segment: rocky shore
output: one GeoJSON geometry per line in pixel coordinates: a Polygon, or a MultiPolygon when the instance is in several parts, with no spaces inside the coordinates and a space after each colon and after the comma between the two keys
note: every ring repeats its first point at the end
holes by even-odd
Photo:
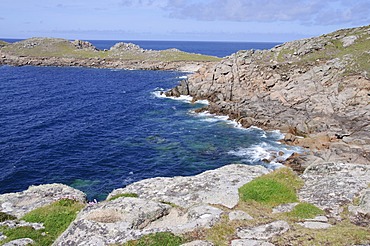
{"type": "Polygon", "coordinates": [[[11,44],[4,42],[0,43],[0,65],[23,66],[29,65],[34,66],[80,67],[104,68],[115,69],[164,70],[173,70],[187,72],[195,72],[205,64],[212,63],[219,60],[217,57],[188,53],[175,49],[171,49],[160,51],[143,49],[135,44],[121,42],[116,44],[108,50],[99,50],[90,43],[85,41],[78,40],[70,41],[64,39],[46,38],[33,38],[11,44]]]}
{"type": "MultiPolygon", "coordinates": [[[[229,165],[190,177],[154,178],[137,182],[126,187],[112,191],[106,201],[87,203],[86,197],[82,192],[61,184],[33,186],[26,191],[0,195],[0,212],[15,216],[10,220],[0,221],[0,231],[5,228],[31,228],[36,231],[45,229],[44,223],[30,223],[22,220],[24,215],[61,199],[71,199],[84,204],[84,208],[78,213],[77,217],[52,245],[119,245],[157,233],[170,233],[186,238],[184,245],[310,245],[310,241],[305,239],[305,235],[311,237],[311,242],[321,243],[315,237],[319,230],[326,237],[340,237],[349,244],[334,243],[338,245],[352,245],[357,242],[370,243],[370,202],[369,198],[370,188],[370,165],[335,163],[322,163],[308,167],[301,177],[305,185],[298,191],[299,202],[283,204],[270,209],[255,203],[242,203],[239,198],[239,188],[257,178],[272,172],[261,166],[229,165]],[[315,205],[323,211],[322,215],[309,219],[292,219],[286,215],[302,202],[315,205]],[[212,240],[209,232],[224,234],[225,241],[212,240]],[[359,238],[354,237],[346,238],[348,233],[354,234],[358,231],[366,236],[359,238]],[[343,231],[344,235],[337,235],[348,223],[352,225],[343,231]]],[[[16,239],[3,245],[27,245],[34,242],[31,238],[16,239]]],[[[0,245],[8,237],[0,233],[0,245]]]]}
{"type": "Polygon", "coordinates": [[[193,96],[194,100],[205,99],[211,103],[205,110],[215,114],[228,115],[231,119],[235,119],[245,127],[256,126],[266,129],[279,129],[286,134],[285,142],[289,144],[298,145],[307,149],[308,155],[291,157],[289,164],[302,171],[311,163],[328,162],[352,162],[368,164],[370,160],[370,67],[368,62],[370,58],[370,26],[343,30],[318,37],[290,42],[284,44],[271,49],[262,51],[256,50],[240,51],[216,64],[207,65],[184,81],[178,86],[167,93],[168,96],[188,95],[193,96]]]}

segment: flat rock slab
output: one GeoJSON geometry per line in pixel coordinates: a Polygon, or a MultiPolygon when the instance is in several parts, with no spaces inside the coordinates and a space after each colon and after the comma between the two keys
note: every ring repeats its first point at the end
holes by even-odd
{"type": "Polygon", "coordinates": [[[155,178],[143,180],[132,184],[124,188],[114,190],[109,194],[108,199],[113,196],[125,193],[136,193],[141,198],[158,201],[163,201],[170,202],[184,208],[188,208],[197,204],[219,204],[229,208],[234,207],[239,202],[238,188],[257,177],[269,172],[269,170],[261,166],[252,166],[236,164],[232,164],[213,170],[205,172],[195,176],[167,178],[155,178]]]}
{"type": "Polygon", "coordinates": [[[47,185],[31,186],[26,190],[21,192],[13,193],[9,193],[0,195],[0,211],[20,218],[29,212],[37,208],[45,206],[54,202],[61,199],[67,198],[79,201],[83,203],[86,202],[86,196],[83,192],[62,184],[45,184],[47,185]]]}
{"type": "Polygon", "coordinates": [[[33,245],[34,241],[32,239],[28,238],[23,238],[21,239],[17,239],[4,244],[3,246],[24,246],[33,245]]]}
{"type": "Polygon", "coordinates": [[[237,220],[251,220],[254,218],[247,213],[243,211],[237,210],[238,211],[233,211],[229,213],[229,219],[230,221],[237,220]]]}
{"type": "Polygon", "coordinates": [[[297,207],[298,203],[290,203],[288,204],[283,204],[278,206],[274,208],[273,208],[272,212],[273,214],[278,213],[291,212],[295,207],[296,205],[297,207]]]}
{"type": "Polygon", "coordinates": [[[284,221],[276,221],[268,224],[250,228],[239,228],[237,231],[237,236],[242,239],[264,240],[270,239],[274,236],[280,235],[286,232],[290,229],[290,227],[288,223],[284,221]]]}
{"type": "Polygon", "coordinates": [[[180,245],[181,246],[214,246],[214,244],[208,241],[199,240],[195,240],[197,241],[194,241],[180,245]]]}
{"type": "Polygon", "coordinates": [[[332,227],[332,225],[327,223],[322,222],[310,221],[305,221],[307,222],[297,223],[300,225],[306,228],[311,229],[327,229],[331,227],[332,227]]]}
{"type": "Polygon", "coordinates": [[[234,240],[231,242],[231,246],[274,246],[274,244],[267,242],[259,240],[241,239],[236,239],[238,240],[234,240]]]}
{"type": "Polygon", "coordinates": [[[106,201],[86,208],[80,212],[77,218],[53,245],[98,245],[121,244],[131,240],[136,240],[147,234],[158,232],[171,232],[177,234],[181,234],[199,228],[208,228],[212,226],[220,220],[222,214],[222,210],[206,205],[193,206],[186,211],[159,202],[151,201],[139,198],[128,198],[123,197],[110,201],[106,201]]]}
{"type": "Polygon", "coordinates": [[[308,167],[302,176],[305,183],[303,187],[298,193],[301,201],[309,202],[330,213],[334,216],[339,216],[342,210],[341,206],[352,202],[355,197],[363,190],[367,188],[370,181],[370,165],[363,165],[346,163],[325,163],[321,164],[316,164],[308,167]]]}

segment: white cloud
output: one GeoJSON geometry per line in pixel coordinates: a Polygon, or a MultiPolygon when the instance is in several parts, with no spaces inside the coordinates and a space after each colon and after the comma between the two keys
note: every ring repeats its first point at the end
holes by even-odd
{"type": "Polygon", "coordinates": [[[324,25],[347,24],[358,24],[370,22],[370,0],[347,1],[341,0],[207,0],[203,1],[185,0],[161,0],[157,1],[151,0],[121,0],[125,6],[133,6],[159,7],[166,11],[170,17],[181,19],[193,19],[205,21],[226,21],[249,22],[261,22],[292,21],[306,25],[324,25]]]}

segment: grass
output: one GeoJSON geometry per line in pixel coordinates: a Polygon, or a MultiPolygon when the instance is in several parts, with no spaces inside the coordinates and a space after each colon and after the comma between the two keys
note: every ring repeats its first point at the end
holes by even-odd
{"type": "Polygon", "coordinates": [[[291,229],[286,233],[282,236],[279,236],[272,239],[271,242],[276,245],[297,245],[301,246],[328,245],[367,245],[370,241],[370,228],[356,226],[347,221],[342,221],[330,228],[323,230],[315,230],[304,228],[298,225],[293,224],[291,229]]]}
{"type": "Polygon", "coordinates": [[[121,193],[123,194],[119,194],[115,195],[108,199],[108,201],[111,201],[117,199],[121,197],[131,197],[136,198],[139,196],[135,193],[121,193]]]}
{"type": "Polygon", "coordinates": [[[296,191],[303,185],[303,181],[298,178],[290,169],[286,168],[282,168],[270,173],[262,176],[255,179],[239,188],[239,194],[241,201],[254,201],[271,206],[271,207],[286,203],[298,202],[296,191]]]}
{"type": "Polygon", "coordinates": [[[158,233],[148,234],[137,240],[130,241],[122,245],[127,246],[176,246],[180,245],[184,242],[183,238],[175,235],[169,232],[160,232],[158,233]]]}
{"type": "Polygon", "coordinates": [[[4,227],[0,228],[3,233],[8,238],[0,243],[0,244],[8,242],[17,239],[27,237],[33,239],[37,245],[43,246],[50,245],[54,242],[57,237],[66,230],[69,225],[77,216],[77,212],[81,210],[85,206],[77,201],[66,199],[56,201],[56,202],[47,206],[36,209],[30,212],[20,219],[28,222],[39,223],[43,223],[45,229],[39,230],[35,230],[30,227],[26,227],[10,228],[4,227]]]}
{"type": "Polygon", "coordinates": [[[319,215],[323,215],[324,213],[324,211],[323,211],[314,205],[309,203],[304,202],[297,205],[292,211],[287,213],[287,216],[299,219],[310,219],[315,217],[319,215]]]}

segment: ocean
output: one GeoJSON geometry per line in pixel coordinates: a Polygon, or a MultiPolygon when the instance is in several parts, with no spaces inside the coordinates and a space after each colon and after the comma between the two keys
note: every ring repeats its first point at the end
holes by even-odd
{"type": "Polygon", "coordinates": [[[22,67],[0,66],[0,194],[24,190],[31,185],[51,183],[63,183],[84,191],[90,200],[95,199],[102,200],[112,190],[143,179],[161,176],[165,177],[193,175],[231,163],[243,163],[247,165],[264,165],[270,168],[279,166],[279,161],[299,149],[277,142],[283,136],[277,131],[266,132],[257,128],[243,129],[227,117],[193,113],[198,108],[204,106],[206,102],[192,103],[190,97],[166,98],[160,93],[177,85],[186,73],[166,71],[139,71],[83,68],[37,67],[26,66],[22,67]],[[278,155],[279,150],[285,155],[268,164],[263,161],[278,155]]]}

